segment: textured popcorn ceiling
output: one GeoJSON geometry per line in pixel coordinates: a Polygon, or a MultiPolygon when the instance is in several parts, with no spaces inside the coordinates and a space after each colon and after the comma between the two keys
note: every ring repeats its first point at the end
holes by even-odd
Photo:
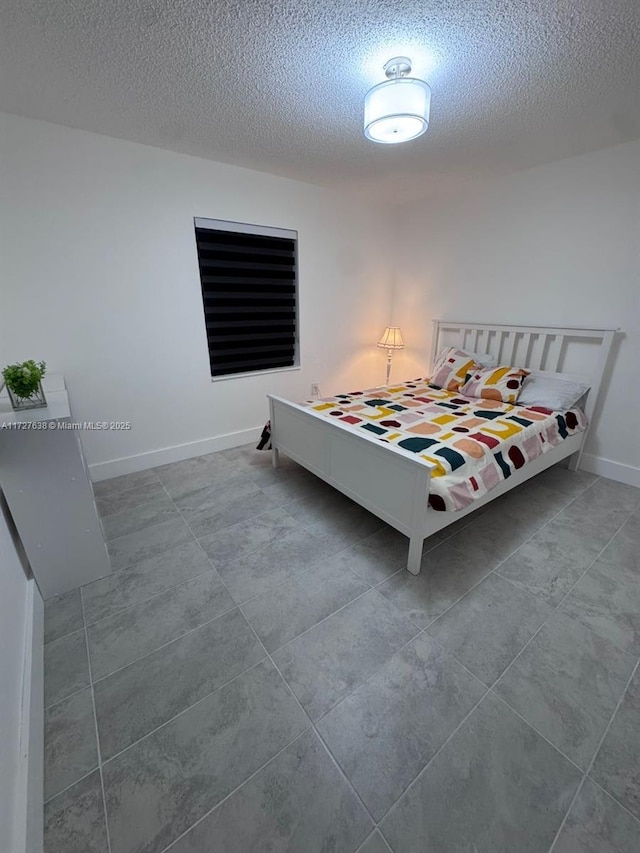
{"type": "Polygon", "coordinates": [[[640,0],[331,0],[0,0],[0,109],[113,136],[326,185],[350,186],[383,200],[399,200],[449,192],[471,182],[640,137],[640,0]],[[414,72],[432,85],[432,124],[426,135],[403,146],[382,146],[366,141],[362,132],[362,102],[368,88],[383,79],[382,63],[399,52],[414,59],[414,72]]]}

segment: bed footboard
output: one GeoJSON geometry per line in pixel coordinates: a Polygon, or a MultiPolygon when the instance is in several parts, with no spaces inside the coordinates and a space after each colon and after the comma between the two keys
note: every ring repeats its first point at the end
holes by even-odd
{"type": "Polygon", "coordinates": [[[399,448],[381,443],[373,437],[354,433],[338,424],[319,417],[304,407],[270,395],[273,464],[277,467],[280,451],[410,538],[407,569],[418,575],[427,522],[429,486],[431,467],[399,448]]]}

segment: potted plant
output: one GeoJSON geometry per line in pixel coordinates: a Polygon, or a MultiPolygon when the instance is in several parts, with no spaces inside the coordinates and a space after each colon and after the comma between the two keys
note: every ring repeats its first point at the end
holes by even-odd
{"type": "Polygon", "coordinates": [[[14,410],[19,410],[43,407],[47,405],[46,399],[41,383],[46,371],[46,364],[42,361],[36,363],[33,359],[24,362],[9,365],[1,371],[8,390],[11,403],[14,410]]]}

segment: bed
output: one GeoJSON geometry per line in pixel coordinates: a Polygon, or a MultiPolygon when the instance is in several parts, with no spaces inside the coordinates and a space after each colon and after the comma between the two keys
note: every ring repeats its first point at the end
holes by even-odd
{"type": "Polygon", "coordinates": [[[591,389],[579,409],[570,414],[522,412],[516,404],[506,412],[499,411],[498,425],[512,424],[504,448],[532,446],[538,440],[545,446],[524,454],[524,460],[506,457],[495,462],[499,473],[490,483],[456,472],[459,481],[467,481],[450,500],[441,486],[452,469],[448,463],[443,471],[440,457],[416,453],[403,428],[376,429],[375,422],[394,424],[393,416],[416,400],[422,416],[428,407],[442,406],[442,414],[484,421],[483,408],[489,421],[481,433],[499,435],[491,425],[497,407],[489,405],[473,412],[473,402],[453,393],[427,387],[424,378],[299,404],[269,394],[273,463],[276,468],[283,453],[409,537],[407,568],[412,574],[419,574],[424,540],[433,534],[562,460],[568,459],[570,468],[578,468],[589,426],[597,409],[602,383],[616,329],[534,327],[435,320],[433,326],[431,364],[442,348],[451,344],[467,351],[489,353],[501,364],[508,364],[552,374],[561,372],[587,384],[591,389]],[[350,417],[364,396],[371,409],[371,418],[350,417]]]}

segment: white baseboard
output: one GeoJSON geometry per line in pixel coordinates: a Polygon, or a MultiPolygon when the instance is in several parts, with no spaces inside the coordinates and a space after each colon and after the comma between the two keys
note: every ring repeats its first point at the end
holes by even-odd
{"type": "Polygon", "coordinates": [[[14,815],[15,853],[43,853],[43,797],[44,721],[44,670],[43,661],[44,639],[44,609],[43,602],[33,578],[27,588],[21,715],[20,725],[19,784],[14,815]]]}
{"type": "Polygon", "coordinates": [[[591,454],[584,453],[582,457],[580,465],[581,469],[600,476],[618,481],[633,486],[640,487],[640,468],[621,463],[591,454]]]}
{"type": "Polygon", "coordinates": [[[89,465],[91,479],[95,482],[124,474],[131,473],[201,455],[219,451],[251,443],[257,443],[261,434],[262,427],[249,429],[134,455],[89,465]]]}

